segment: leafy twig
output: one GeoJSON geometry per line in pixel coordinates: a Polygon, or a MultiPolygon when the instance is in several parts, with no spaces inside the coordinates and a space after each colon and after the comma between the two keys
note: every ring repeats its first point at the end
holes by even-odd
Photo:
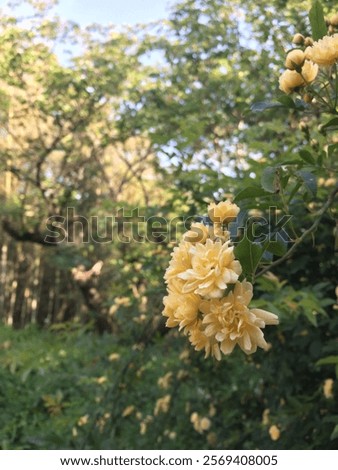
{"type": "Polygon", "coordinates": [[[295,242],[285,255],[278,259],[268,266],[264,267],[257,275],[256,278],[262,275],[273,268],[281,264],[292,255],[299,245],[303,242],[306,237],[314,232],[318,226],[323,216],[327,210],[332,204],[338,191],[338,188],[335,188],[331,193],[327,201],[318,213],[318,216],[312,225],[298,238],[297,238],[295,242]]]}

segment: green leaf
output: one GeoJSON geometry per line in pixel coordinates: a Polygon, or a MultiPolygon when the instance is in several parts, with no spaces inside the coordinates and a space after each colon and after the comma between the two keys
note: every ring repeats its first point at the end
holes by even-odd
{"type": "Polygon", "coordinates": [[[334,356],[328,356],[317,361],[316,364],[317,366],[328,365],[338,364],[338,355],[334,356]]]}
{"type": "Polygon", "coordinates": [[[261,184],[263,189],[271,193],[276,193],[279,191],[280,187],[279,181],[278,168],[274,167],[268,167],[264,169],[261,179],[261,184]]]}
{"type": "Polygon", "coordinates": [[[252,112],[260,112],[264,111],[268,109],[276,108],[280,108],[284,107],[284,106],[277,102],[270,102],[260,101],[262,102],[257,102],[252,104],[250,108],[252,112]]]}
{"type": "Polygon", "coordinates": [[[278,241],[270,241],[265,250],[277,256],[282,256],[286,253],[287,249],[287,243],[280,240],[276,240],[278,241]]]}
{"type": "Polygon", "coordinates": [[[327,150],[327,154],[330,159],[335,157],[336,155],[338,158],[338,143],[336,143],[328,145],[327,150]]]}
{"type": "Polygon", "coordinates": [[[278,98],[278,102],[279,102],[285,107],[289,109],[295,109],[296,107],[295,103],[291,97],[287,95],[284,95],[278,98]]]}
{"type": "Polygon", "coordinates": [[[331,440],[337,439],[338,437],[338,423],[334,428],[334,429],[330,437],[331,440]]]}
{"type": "Polygon", "coordinates": [[[255,198],[256,197],[269,196],[270,194],[262,188],[258,186],[250,186],[252,187],[247,187],[243,189],[238,193],[237,194],[234,199],[234,202],[238,202],[245,199],[255,198]]]}
{"type": "Polygon", "coordinates": [[[327,34],[327,29],[324,17],[323,9],[320,1],[316,0],[313,3],[309,13],[309,18],[312,30],[312,36],[315,41],[320,39],[327,34]]]}
{"type": "Polygon", "coordinates": [[[329,130],[336,130],[338,127],[338,117],[334,117],[321,126],[321,130],[325,130],[330,128],[334,128],[329,130]]]}
{"type": "Polygon", "coordinates": [[[244,276],[251,281],[254,274],[263,254],[263,250],[261,246],[256,243],[251,242],[245,234],[243,239],[236,245],[234,252],[236,257],[240,262],[242,266],[244,276]]]}
{"type": "Polygon", "coordinates": [[[315,160],[311,153],[307,150],[303,149],[299,151],[299,153],[300,157],[306,162],[310,164],[315,164],[315,160]]]}
{"type": "Polygon", "coordinates": [[[302,170],[296,172],[296,174],[302,181],[307,191],[313,195],[315,195],[317,191],[317,184],[316,177],[310,172],[302,170]]]}

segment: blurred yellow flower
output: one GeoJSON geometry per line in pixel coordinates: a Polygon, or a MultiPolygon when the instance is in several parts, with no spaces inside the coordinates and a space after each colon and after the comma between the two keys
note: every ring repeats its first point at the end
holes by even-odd
{"type": "Polygon", "coordinates": [[[219,203],[218,204],[212,203],[208,206],[208,215],[211,220],[216,223],[228,223],[234,220],[237,216],[240,210],[238,206],[230,201],[231,200],[227,200],[219,203]]]}
{"type": "Polygon", "coordinates": [[[147,423],[143,422],[141,422],[140,425],[140,434],[142,435],[146,434],[147,430],[147,423]]]}
{"type": "Polygon", "coordinates": [[[269,433],[270,437],[273,441],[277,441],[280,437],[281,432],[280,432],[279,428],[276,425],[272,425],[269,429],[269,433]]]}
{"type": "Polygon", "coordinates": [[[78,422],[77,423],[79,427],[83,426],[87,424],[89,420],[89,415],[87,415],[89,414],[85,415],[79,418],[78,422]]]}
{"type": "Polygon", "coordinates": [[[116,353],[113,353],[109,355],[108,360],[112,362],[115,361],[119,360],[120,358],[120,354],[116,353]]]}
{"type": "Polygon", "coordinates": [[[321,66],[329,66],[335,63],[338,59],[338,34],[334,34],[333,36],[325,36],[321,39],[316,42],[314,42],[312,47],[306,48],[305,53],[306,58],[317,64],[321,66]]]}
{"type": "Polygon", "coordinates": [[[202,434],[205,431],[209,430],[211,426],[211,422],[209,418],[205,417],[200,417],[198,413],[197,412],[193,412],[190,417],[190,420],[193,425],[194,428],[197,432],[202,434]]]}
{"type": "Polygon", "coordinates": [[[167,413],[170,407],[171,395],[166,395],[163,397],[158,399],[155,405],[154,414],[154,416],[158,416],[161,413],[167,413]]]}
{"type": "Polygon", "coordinates": [[[233,251],[234,247],[229,245],[229,242],[223,243],[219,241],[214,242],[208,238],[205,245],[197,244],[190,249],[191,257],[191,268],[177,275],[178,277],[186,281],[181,292],[186,293],[193,292],[200,295],[211,298],[217,298],[221,297],[228,284],[232,284],[236,282],[242,271],[239,261],[235,260],[233,251]]]}
{"type": "Polygon", "coordinates": [[[215,338],[220,344],[220,348],[223,354],[230,354],[233,350],[237,343],[246,354],[251,354],[257,350],[257,346],[266,349],[267,345],[261,330],[266,325],[278,324],[278,319],[276,315],[261,309],[254,308],[250,309],[248,306],[252,298],[253,290],[251,283],[245,281],[236,283],[233,291],[221,299],[206,300],[201,302],[200,309],[204,315],[203,322],[206,326],[205,331],[205,336],[215,338]]]}
{"type": "Polygon", "coordinates": [[[209,416],[212,417],[216,415],[216,409],[214,405],[212,404],[210,404],[209,409],[209,416]]]}
{"type": "Polygon", "coordinates": [[[270,409],[266,409],[263,411],[262,418],[262,424],[265,425],[269,424],[269,421],[270,409]]]}
{"type": "Polygon", "coordinates": [[[95,378],[95,382],[99,384],[104,384],[108,380],[106,376],[100,376],[102,377],[95,378]]]}
{"type": "Polygon", "coordinates": [[[158,386],[163,389],[167,389],[169,387],[173,374],[172,372],[168,372],[168,373],[164,375],[165,376],[159,378],[157,382],[158,386]]]}
{"type": "Polygon", "coordinates": [[[200,427],[202,431],[204,431],[209,430],[211,426],[211,422],[209,418],[205,417],[203,417],[200,422],[200,427]]]}
{"type": "Polygon", "coordinates": [[[135,410],[135,406],[134,405],[130,405],[128,406],[124,409],[122,413],[122,417],[127,417],[131,415],[134,411],[135,410]]]}
{"type": "Polygon", "coordinates": [[[333,398],[333,388],[334,380],[330,378],[324,381],[323,389],[324,397],[328,399],[333,398]]]}

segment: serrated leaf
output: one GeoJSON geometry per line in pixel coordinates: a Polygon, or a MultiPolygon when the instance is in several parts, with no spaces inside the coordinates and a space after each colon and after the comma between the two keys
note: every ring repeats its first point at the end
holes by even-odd
{"type": "Polygon", "coordinates": [[[276,193],[279,191],[280,187],[279,183],[278,170],[276,167],[268,167],[264,169],[261,179],[261,184],[263,189],[271,193],[276,193]]]}
{"type": "Polygon", "coordinates": [[[311,26],[313,39],[316,41],[320,39],[327,34],[327,29],[324,17],[323,9],[320,1],[316,0],[313,3],[309,13],[309,18],[311,26]]]}
{"type": "Polygon", "coordinates": [[[270,194],[268,193],[262,188],[258,186],[253,186],[242,189],[235,197],[234,200],[236,203],[242,200],[252,198],[265,196],[269,196],[270,194]]]}
{"type": "Polygon", "coordinates": [[[240,262],[242,266],[244,276],[251,281],[253,274],[254,274],[263,254],[263,250],[261,246],[256,243],[250,241],[247,236],[243,236],[245,237],[235,246],[235,256],[240,262]]]}

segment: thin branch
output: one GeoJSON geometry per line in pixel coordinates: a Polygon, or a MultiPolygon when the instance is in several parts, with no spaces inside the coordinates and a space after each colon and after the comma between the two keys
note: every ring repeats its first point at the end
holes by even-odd
{"type": "Polygon", "coordinates": [[[317,228],[322,218],[326,212],[332,204],[338,191],[338,188],[335,188],[335,190],[331,192],[327,201],[318,213],[318,217],[311,226],[311,227],[304,232],[295,242],[286,254],[280,258],[264,268],[257,274],[256,278],[262,275],[273,268],[281,264],[291,256],[297,248],[304,240],[307,236],[312,234],[317,228]]]}

